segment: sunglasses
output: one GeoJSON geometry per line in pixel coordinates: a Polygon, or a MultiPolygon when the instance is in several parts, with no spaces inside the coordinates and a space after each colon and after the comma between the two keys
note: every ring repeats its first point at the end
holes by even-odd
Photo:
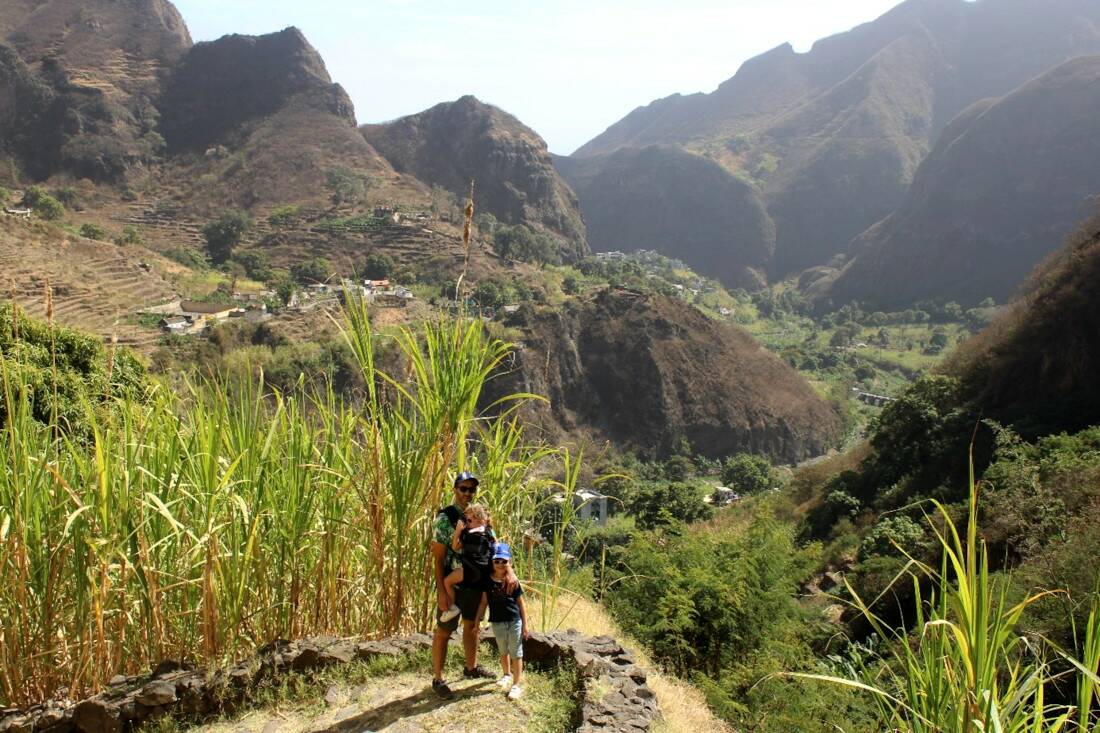
{"type": "Polygon", "coordinates": [[[477,490],[477,486],[473,487],[461,485],[457,487],[458,491],[465,494],[472,495],[476,494],[477,490]]]}
{"type": "Polygon", "coordinates": [[[506,559],[495,559],[493,560],[494,564],[507,564],[509,561],[506,559]]]}

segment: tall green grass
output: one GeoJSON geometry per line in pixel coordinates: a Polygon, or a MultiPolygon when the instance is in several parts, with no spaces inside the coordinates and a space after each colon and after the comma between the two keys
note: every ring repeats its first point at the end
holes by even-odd
{"type": "Polygon", "coordinates": [[[492,420],[476,412],[482,386],[508,353],[507,344],[487,338],[479,321],[441,320],[395,336],[406,372],[386,375],[375,364],[377,342],[362,302],[351,301],[340,326],[363,374],[368,394],[352,405],[328,390],[300,388],[284,395],[247,380],[190,384],[182,396],[157,385],[145,400],[117,399],[110,406],[85,405],[90,438],[78,438],[33,418],[30,392],[12,355],[0,357],[0,397],[5,407],[0,442],[5,467],[0,478],[0,705],[42,700],[64,686],[75,696],[96,689],[116,673],[137,671],[167,657],[207,663],[238,655],[272,638],[321,633],[382,635],[428,628],[436,595],[430,581],[428,545],[434,511],[450,501],[450,476],[465,466],[482,473],[485,500],[503,536],[516,539],[534,514],[540,494],[534,468],[552,452],[527,443],[506,407],[492,420]]]}
{"type": "Polygon", "coordinates": [[[938,570],[910,557],[904,575],[913,583],[916,602],[912,635],[886,624],[849,585],[848,589],[858,609],[888,646],[888,655],[856,671],[850,679],[823,675],[795,675],[847,685],[871,693],[878,703],[881,720],[887,729],[909,733],[974,733],[981,730],[1008,733],[1095,733],[1100,730],[1095,704],[1100,677],[1100,616],[1095,607],[1086,627],[1081,659],[1077,659],[1044,640],[1027,636],[1020,624],[1026,608],[1053,591],[1039,592],[1014,603],[1009,600],[1007,586],[990,572],[987,547],[978,537],[979,489],[971,473],[969,511],[966,529],[961,533],[946,507],[934,502],[939,521],[929,521],[943,554],[938,570]],[[1051,685],[1076,683],[1076,706],[1049,702],[1051,685]],[[922,593],[922,580],[932,591],[922,593]]]}

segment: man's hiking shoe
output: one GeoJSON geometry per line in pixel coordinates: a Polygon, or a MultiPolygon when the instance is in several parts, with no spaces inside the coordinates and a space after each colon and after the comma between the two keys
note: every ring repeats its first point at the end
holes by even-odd
{"type": "Polygon", "coordinates": [[[513,677],[509,674],[506,674],[499,679],[495,684],[505,690],[509,689],[512,685],[513,681],[513,677]]]}
{"type": "Polygon", "coordinates": [[[508,700],[519,700],[522,696],[522,689],[517,685],[513,685],[510,690],[507,694],[508,700]]]}
{"type": "Polygon", "coordinates": [[[432,689],[435,694],[442,699],[449,700],[453,698],[454,694],[448,685],[442,680],[437,680],[432,681],[432,689]]]}
{"type": "Polygon", "coordinates": [[[495,678],[495,674],[486,669],[482,665],[478,665],[471,669],[464,669],[463,673],[463,677],[467,679],[474,679],[478,678],[487,679],[491,679],[495,678]]]}
{"type": "Polygon", "coordinates": [[[439,620],[440,623],[445,623],[450,621],[460,614],[460,609],[457,605],[453,605],[446,611],[440,613],[439,620]]]}

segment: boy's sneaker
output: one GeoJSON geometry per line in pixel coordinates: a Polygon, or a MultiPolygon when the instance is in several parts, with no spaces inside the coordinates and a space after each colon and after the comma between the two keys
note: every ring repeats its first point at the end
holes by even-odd
{"type": "Polygon", "coordinates": [[[501,687],[503,689],[507,689],[512,686],[513,678],[510,674],[505,674],[496,682],[497,686],[501,687]]]}
{"type": "Polygon", "coordinates": [[[456,617],[461,613],[460,609],[457,605],[453,604],[448,610],[440,613],[439,620],[442,624],[448,622],[456,617]]]}
{"type": "Polygon", "coordinates": [[[508,699],[513,700],[519,700],[522,696],[522,692],[521,688],[517,685],[513,685],[510,690],[507,694],[508,699]]]}
{"type": "Polygon", "coordinates": [[[442,680],[435,679],[432,683],[432,690],[440,698],[448,700],[453,698],[454,694],[447,684],[442,680]]]}
{"type": "Polygon", "coordinates": [[[487,679],[491,679],[495,678],[495,674],[486,669],[482,665],[478,665],[471,669],[464,669],[463,673],[463,677],[467,679],[473,679],[478,678],[487,679]]]}

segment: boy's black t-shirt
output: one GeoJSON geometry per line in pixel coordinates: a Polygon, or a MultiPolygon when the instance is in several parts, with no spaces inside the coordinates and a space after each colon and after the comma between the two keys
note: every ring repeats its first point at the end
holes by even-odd
{"type": "Polygon", "coordinates": [[[523,594],[522,587],[518,584],[511,594],[505,593],[504,584],[489,578],[487,585],[487,593],[490,623],[505,622],[513,621],[521,618],[518,600],[523,594]]]}

